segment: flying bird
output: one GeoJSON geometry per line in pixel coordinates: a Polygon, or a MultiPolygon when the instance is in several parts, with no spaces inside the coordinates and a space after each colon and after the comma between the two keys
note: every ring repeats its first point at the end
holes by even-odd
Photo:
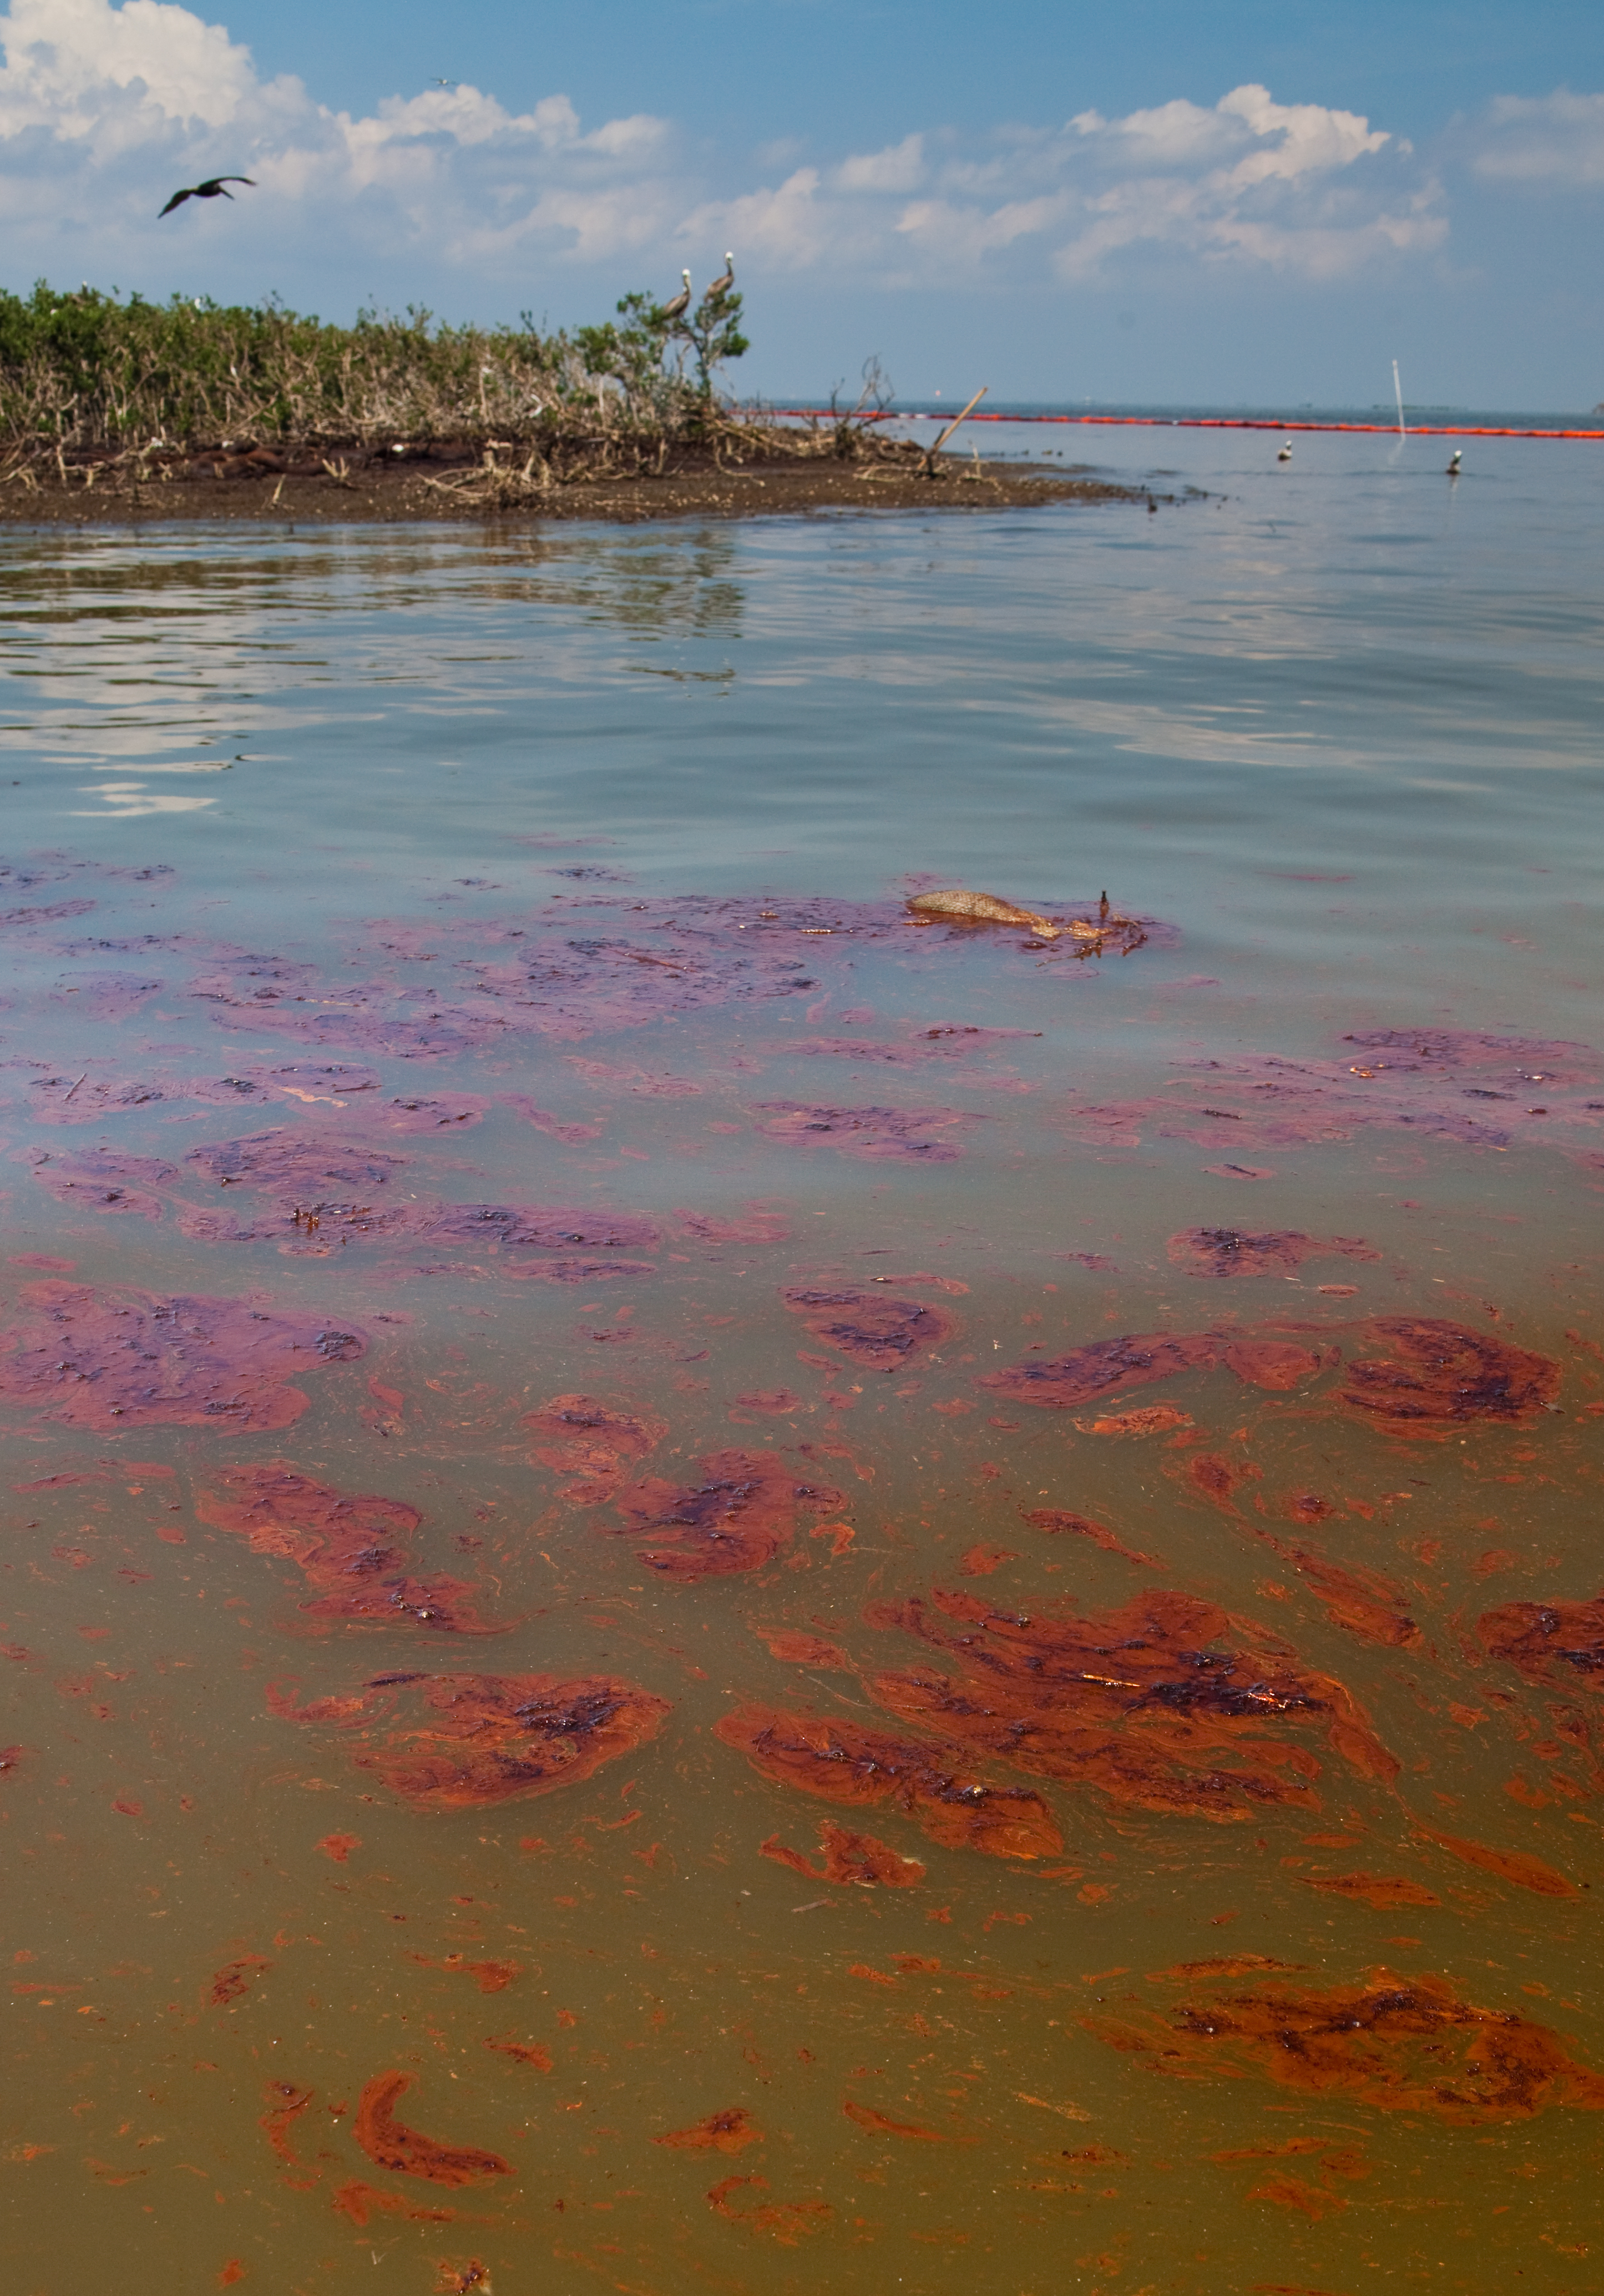
{"type": "Polygon", "coordinates": [[[674,321],[682,317],[689,307],[692,298],[691,275],[688,270],[682,270],[682,278],[683,284],[681,292],[661,308],[660,316],[666,320],[674,321]]]}
{"type": "Polygon", "coordinates": [[[224,188],[227,183],[238,183],[255,187],[254,180],[241,176],[227,176],[205,180],[194,186],[183,188],[175,193],[160,212],[159,218],[165,216],[191,198],[212,199],[221,195],[232,199],[232,194],[224,188]]]}
{"type": "Polygon", "coordinates": [[[723,275],[710,283],[704,293],[703,300],[708,300],[727,292],[733,284],[734,275],[732,253],[726,251],[724,258],[725,269],[723,275]]]}

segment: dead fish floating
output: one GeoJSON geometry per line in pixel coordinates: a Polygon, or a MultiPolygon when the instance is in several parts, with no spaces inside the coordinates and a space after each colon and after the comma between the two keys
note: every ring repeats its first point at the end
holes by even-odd
{"type": "Polygon", "coordinates": [[[1084,946],[1080,953],[1092,954],[1113,943],[1123,952],[1141,945],[1147,936],[1140,923],[1113,913],[1106,890],[1101,894],[1096,920],[1054,920],[994,895],[962,889],[930,891],[909,898],[907,904],[912,923],[929,923],[942,920],[977,924],[991,923],[1027,928],[1040,941],[1052,942],[1066,935],[1084,946]]]}

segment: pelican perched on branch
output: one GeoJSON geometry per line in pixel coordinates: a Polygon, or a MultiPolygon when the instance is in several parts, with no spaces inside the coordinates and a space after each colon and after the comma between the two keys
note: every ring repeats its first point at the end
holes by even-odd
{"type": "Polygon", "coordinates": [[[680,293],[662,307],[659,316],[665,320],[673,321],[680,319],[687,310],[692,299],[691,273],[687,269],[682,271],[683,288],[680,293]]]}
{"type": "Polygon", "coordinates": [[[733,258],[732,253],[726,251],[724,258],[725,268],[724,274],[710,283],[704,292],[703,301],[708,301],[729,291],[734,283],[733,258]]]}

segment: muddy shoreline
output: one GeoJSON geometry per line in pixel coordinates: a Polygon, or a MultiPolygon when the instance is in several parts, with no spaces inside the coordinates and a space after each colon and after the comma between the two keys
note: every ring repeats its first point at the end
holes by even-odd
{"type": "Polygon", "coordinates": [[[505,526],[570,520],[634,523],[668,520],[804,515],[847,510],[994,511],[1117,502],[1141,508],[1178,499],[1110,482],[956,460],[937,479],[926,479],[917,469],[881,463],[779,462],[554,484],[526,501],[510,504],[476,497],[471,468],[421,472],[416,463],[389,467],[379,463],[340,477],[322,469],[219,472],[203,465],[165,480],[70,473],[67,484],[40,471],[0,488],[0,524],[15,529],[242,521],[290,525],[439,522],[505,526]]]}

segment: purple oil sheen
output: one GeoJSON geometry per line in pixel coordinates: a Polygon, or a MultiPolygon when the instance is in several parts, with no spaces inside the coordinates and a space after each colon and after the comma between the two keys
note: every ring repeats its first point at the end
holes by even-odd
{"type": "Polygon", "coordinates": [[[754,1104],[759,1135],[784,1144],[797,1146],[826,1145],[866,1160],[932,1163],[956,1160],[963,1152],[958,1145],[930,1136],[980,1121],[976,1116],[942,1107],[900,1111],[883,1107],[844,1108],[779,1101],[754,1104]]]}

